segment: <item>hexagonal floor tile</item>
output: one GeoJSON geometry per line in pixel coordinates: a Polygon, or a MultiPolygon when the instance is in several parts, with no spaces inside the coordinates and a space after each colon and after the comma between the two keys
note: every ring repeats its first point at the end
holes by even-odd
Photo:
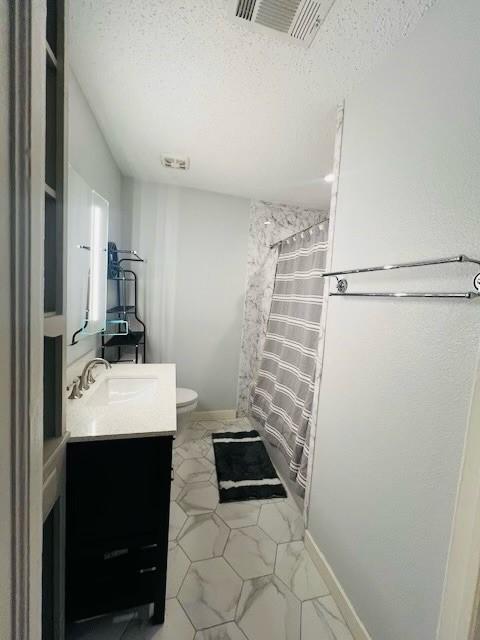
{"type": "Polygon", "coordinates": [[[222,422],[214,420],[203,420],[198,423],[206,432],[213,433],[219,430],[223,430],[223,426],[222,422]]]}
{"type": "Polygon", "coordinates": [[[332,597],[327,596],[302,603],[302,616],[301,620],[302,628],[301,640],[329,640],[333,638],[336,640],[353,640],[353,637],[332,597]]]}
{"type": "Polygon", "coordinates": [[[193,516],[188,519],[178,537],[179,543],[192,561],[196,561],[221,556],[224,550],[230,530],[220,518],[214,513],[193,516]]]}
{"type": "Polygon", "coordinates": [[[177,431],[174,442],[174,448],[176,448],[183,445],[187,442],[191,442],[205,436],[206,430],[197,422],[193,423],[189,423],[181,426],[181,428],[177,431]]]}
{"type": "Polygon", "coordinates": [[[181,454],[180,452],[180,448],[179,448],[172,450],[172,465],[174,469],[177,469],[184,460],[184,458],[181,454]]]}
{"type": "Polygon", "coordinates": [[[184,486],[185,486],[185,482],[179,477],[177,473],[175,473],[175,475],[174,479],[171,484],[170,499],[171,500],[176,500],[184,486]]]}
{"type": "Polygon", "coordinates": [[[243,586],[236,617],[237,624],[250,640],[300,640],[300,629],[301,603],[276,576],[270,575],[245,582],[243,586]]]}
{"type": "Polygon", "coordinates": [[[234,622],[214,627],[201,631],[197,632],[194,640],[247,640],[246,637],[234,622]]]}
{"type": "Polygon", "coordinates": [[[209,445],[207,450],[205,454],[205,458],[211,462],[213,464],[215,464],[215,456],[214,454],[213,445],[209,445]]]}
{"type": "Polygon", "coordinates": [[[166,598],[171,598],[176,597],[181,585],[190,565],[190,560],[183,550],[175,541],[170,541],[168,549],[167,580],[166,593],[166,598]]]}
{"type": "Polygon", "coordinates": [[[177,471],[178,475],[187,483],[201,482],[208,481],[210,478],[214,468],[211,462],[204,458],[198,458],[185,460],[179,465],[177,471]]]}
{"type": "Polygon", "coordinates": [[[242,587],[242,581],[226,562],[223,558],[213,558],[213,559],[196,562],[191,565],[180,591],[178,598],[194,625],[199,630],[234,620],[237,604],[242,587]]]}
{"type": "Polygon", "coordinates": [[[283,544],[278,545],[277,556],[275,566],[275,573],[300,600],[309,600],[321,596],[327,595],[329,591],[318,571],[304,547],[304,543],[300,541],[283,544]]]}
{"type": "Polygon", "coordinates": [[[288,542],[302,539],[304,534],[304,528],[303,517],[298,509],[287,502],[279,502],[262,506],[258,522],[258,525],[278,543],[288,542]]]}
{"type": "Polygon", "coordinates": [[[166,600],[165,622],[162,626],[151,625],[150,621],[138,619],[132,620],[121,640],[193,640],[195,634],[195,630],[176,598],[166,600]]]}
{"type": "Polygon", "coordinates": [[[201,421],[190,422],[189,428],[190,438],[194,440],[205,437],[207,430],[203,425],[201,421]]]}
{"type": "Polygon", "coordinates": [[[208,442],[203,438],[198,438],[197,440],[191,440],[186,442],[177,449],[180,453],[184,459],[189,459],[202,458],[208,452],[209,446],[208,442]]]}
{"type": "Polygon", "coordinates": [[[176,449],[181,446],[190,439],[188,431],[188,428],[182,428],[181,430],[177,430],[175,437],[173,441],[173,449],[176,449]]]}
{"type": "Polygon", "coordinates": [[[238,419],[222,421],[224,426],[225,431],[230,431],[234,432],[239,431],[250,431],[254,429],[248,418],[236,418],[238,419]]]}
{"type": "Polygon", "coordinates": [[[225,551],[224,557],[240,575],[244,579],[254,578],[267,575],[273,573],[275,563],[276,547],[277,546],[263,530],[256,526],[252,526],[244,528],[236,529],[231,531],[225,551]]]}
{"type": "Polygon", "coordinates": [[[187,519],[187,516],[179,505],[174,500],[170,504],[170,512],[169,535],[169,540],[175,540],[187,519]]]}
{"type": "Polygon", "coordinates": [[[209,482],[213,484],[216,488],[218,491],[218,480],[216,470],[214,466],[214,469],[209,479],[209,482]]]}
{"type": "Polygon", "coordinates": [[[214,511],[218,503],[218,490],[209,482],[202,482],[204,483],[187,484],[181,492],[177,501],[187,515],[196,515],[209,512],[214,511]]]}
{"type": "Polygon", "coordinates": [[[217,506],[216,512],[230,528],[237,528],[251,526],[257,524],[261,506],[247,502],[233,503],[224,503],[217,506]]]}

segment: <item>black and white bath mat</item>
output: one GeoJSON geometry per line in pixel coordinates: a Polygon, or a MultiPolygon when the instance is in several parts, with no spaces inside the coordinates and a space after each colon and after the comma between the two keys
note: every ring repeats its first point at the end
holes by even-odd
{"type": "Polygon", "coordinates": [[[228,502],[286,497],[286,492],[271,462],[265,447],[258,432],[254,431],[216,433],[212,435],[219,492],[219,499],[221,503],[228,502]]]}

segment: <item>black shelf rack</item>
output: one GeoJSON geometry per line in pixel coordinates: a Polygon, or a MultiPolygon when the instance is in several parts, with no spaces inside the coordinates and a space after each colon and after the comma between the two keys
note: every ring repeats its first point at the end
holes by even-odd
{"type": "Polygon", "coordinates": [[[127,250],[116,250],[117,253],[128,253],[134,257],[122,258],[115,263],[114,274],[109,275],[110,280],[116,281],[117,304],[107,310],[108,316],[118,321],[128,322],[128,333],[124,333],[118,328],[118,334],[102,334],[102,357],[112,363],[125,362],[131,362],[138,363],[140,354],[142,352],[142,362],[146,362],[146,325],[138,315],[137,276],[134,271],[123,266],[124,262],[145,262],[135,251],[127,250]],[[128,295],[128,289],[131,285],[133,289],[133,305],[128,295]],[[110,356],[115,349],[116,357],[110,356]],[[134,357],[129,355],[134,349],[134,357]],[[125,350],[130,352],[126,357],[125,350]]]}

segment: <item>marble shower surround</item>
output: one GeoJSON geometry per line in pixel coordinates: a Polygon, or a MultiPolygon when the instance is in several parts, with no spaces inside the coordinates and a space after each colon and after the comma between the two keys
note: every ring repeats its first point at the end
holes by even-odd
{"type": "Polygon", "coordinates": [[[237,411],[239,416],[247,414],[249,405],[249,391],[254,382],[261,359],[272,295],[277,258],[277,248],[270,249],[270,245],[286,238],[316,223],[328,219],[328,212],[317,209],[308,209],[296,206],[260,201],[252,201],[250,208],[250,219],[248,249],[247,282],[241,343],[237,400],[237,411]]]}

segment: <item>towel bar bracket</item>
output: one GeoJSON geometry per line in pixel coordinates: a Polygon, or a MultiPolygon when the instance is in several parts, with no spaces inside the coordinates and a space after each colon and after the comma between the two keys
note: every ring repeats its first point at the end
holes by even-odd
{"type": "Polygon", "coordinates": [[[479,291],[480,291],[480,273],[477,273],[474,278],[473,280],[473,284],[476,290],[479,291]]]}

